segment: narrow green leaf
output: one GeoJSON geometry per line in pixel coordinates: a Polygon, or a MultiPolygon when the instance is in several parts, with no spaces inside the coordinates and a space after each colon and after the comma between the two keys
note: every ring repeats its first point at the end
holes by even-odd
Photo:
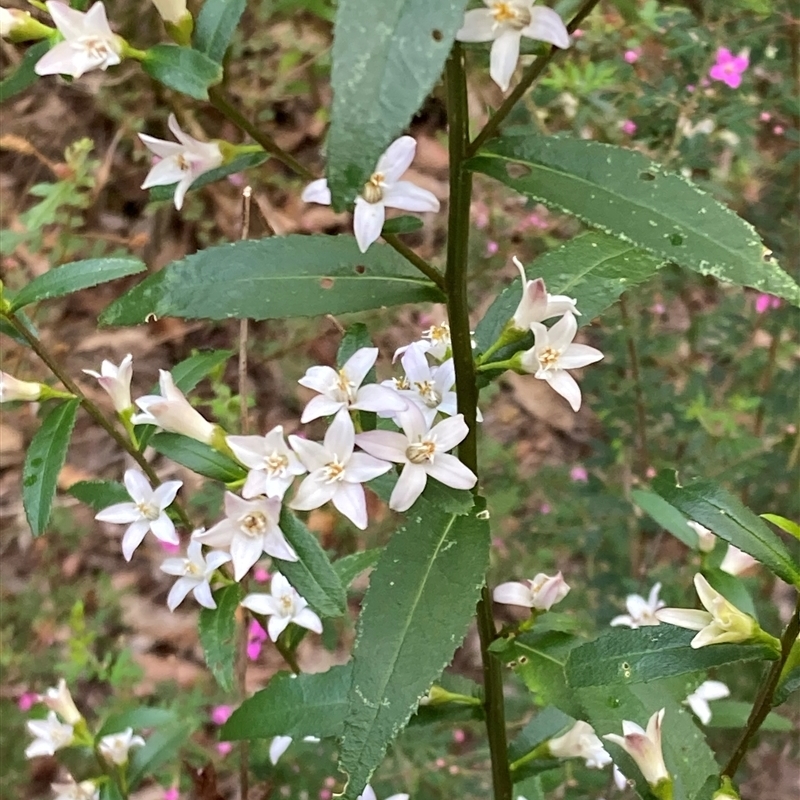
{"type": "Polygon", "coordinates": [[[346,588],[350,586],[355,578],[368,569],[372,568],[378,560],[382,552],[382,548],[372,548],[372,549],[345,556],[335,561],[332,565],[342,584],[346,588]]]}
{"type": "MultiPolygon", "coordinates": [[[[229,162],[202,174],[190,185],[189,191],[193,191],[232,175],[260,165],[268,160],[269,155],[262,152],[254,152],[241,154],[229,162]]],[[[149,191],[149,197],[151,201],[160,201],[173,200],[176,184],[162,185],[153,187],[149,191]]]]}
{"type": "Polygon", "coordinates": [[[359,251],[354,238],[347,236],[336,237],[291,235],[236,242],[208,248],[171,264],[149,277],[105,310],[100,319],[103,325],[132,325],[145,322],[149,315],[215,319],[236,318],[271,319],[344,313],[406,303],[437,302],[443,299],[439,291],[388,245],[376,243],[364,254],[359,251]]]}
{"type": "Polygon", "coordinates": [[[339,617],[347,612],[346,590],[326,554],[315,537],[294,513],[285,508],[281,510],[280,526],[287,540],[298,554],[299,561],[293,562],[274,559],[275,564],[292,585],[307,601],[313,610],[324,617],[339,617]]]}
{"type": "Polygon", "coordinates": [[[371,577],[359,623],[353,658],[353,677],[340,753],[340,768],[349,778],[344,797],[355,800],[381,761],[388,746],[409,719],[418,702],[441,673],[466,632],[484,579],[489,549],[489,524],[476,516],[477,507],[467,516],[448,514],[426,502],[418,501],[405,524],[396,531],[386,546],[371,577]]]}
{"type": "Polygon", "coordinates": [[[32,45],[25,53],[20,64],[14,72],[0,82],[0,103],[2,103],[33,85],[40,77],[35,72],[35,65],[44,54],[48,52],[53,43],[49,38],[32,45]]]}
{"type": "Polygon", "coordinates": [[[203,476],[225,483],[231,483],[245,479],[247,471],[232,459],[201,442],[179,434],[169,433],[157,433],[150,439],[149,444],[159,453],[203,476]]]}
{"type": "Polygon", "coordinates": [[[100,788],[100,800],[125,800],[116,784],[106,781],[100,788]]]}
{"type": "Polygon", "coordinates": [[[698,534],[688,526],[686,518],[671,505],[658,495],[648,490],[638,489],[632,491],[631,495],[636,505],[648,514],[651,518],[688,547],[694,550],[698,549],[699,539],[698,534]]]}
{"type": "Polygon", "coordinates": [[[143,730],[163,727],[176,722],[178,718],[176,712],[160,708],[142,707],[125,712],[112,714],[105,721],[96,735],[97,738],[122,731],[129,727],[133,728],[135,732],[139,733],[143,730]]]}
{"type": "MultiPolygon", "coordinates": [[[[617,300],[623,293],[653,276],[662,265],[663,261],[636,247],[613,236],[598,232],[589,232],[573,239],[541,256],[525,269],[528,279],[543,278],[549,293],[566,295],[577,299],[577,307],[581,313],[580,324],[587,324],[617,300]]],[[[517,278],[498,295],[476,328],[476,340],[481,351],[485,351],[499,336],[506,324],[512,317],[521,299],[521,281],[517,278]]],[[[523,340],[516,350],[529,345],[523,340]]]]}
{"type": "Polygon", "coordinates": [[[712,587],[721,594],[740,610],[758,619],[758,615],[751,595],[744,583],[741,579],[717,568],[703,568],[702,573],[712,587]]]}
{"type": "Polygon", "coordinates": [[[220,734],[226,740],[257,739],[281,735],[296,738],[307,736],[328,737],[339,737],[342,733],[352,675],[352,663],[340,666],[334,666],[325,673],[292,675],[282,672],[272,678],[267,686],[244,701],[234,712],[222,728],[220,734]]]}
{"type": "MultiPolygon", "coordinates": [[[[782,679],[773,698],[772,705],[776,707],[786,702],[793,693],[800,689],[800,665],[789,670],[782,679]]],[[[799,646],[796,641],[795,647],[799,646]]]]}
{"type": "MultiPolygon", "coordinates": [[[[730,728],[740,731],[744,728],[752,710],[753,703],[726,699],[711,702],[712,718],[706,727],[713,728],[730,728]]],[[[772,711],[765,719],[759,729],[760,731],[775,732],[789,732],[795,729],[791,720],[772,711]]]]}
{"type": "MultiPolygon", "coordinates": [[[[358,350],[364,348],[371,348],[375,347],[368,329],[364,323],[354,323],[348,327],[341,341],[337,354],[336,364],[338,368],[342,368],[348,359],[358,350]]],[[[373,367],[365,378],[365,383],[372,383],[376,381],[376,374],[373,367]]]]}
{"type": "Polygon", "coordinates": [[[216,609],[201,608],[199,619],[199,634],[207,666],[214,676],[222,690],[228,692],[234,688],[234,670],[237,650],[236,643],[237,626],[236,611],[243,597],[242,587],[238,584],[231,584],[215,591],[214,596],[217,605],[216,609]]]}
{"type": "Polygon", "coordinates": [[[205,0],[196,19],[193,37],[193,45],[195,49],[203,53],[216,62],[222,62],[226,51],[246,6],[246,0],[205,0]]]}
{"type": "Polygon", "coordinates": [[[28,447],[23,468],[22,483],[23,504],[28,522],[35,538],[43,533],[49,520],[53,499],[56,493],[58,476],[65,460],[80,401],[76,398],[59,404],[52,408],[43,421],[28,447]]]}
{"type": "Polygon", "coordinates": [[[128,770],[128,782],[131,789],[137,788],[138,784],[145,778],[150,776],[161,766],[165,763],[179,761],[176,757],[180,748],[188,739],[195,725],[191,723],[182,722],[178,724],[161,728],[148,737],[144,746],[133,749],[128,770]]]}
{"type": "Polygon", "coordinates": [[[782,530],[800,540],[800,525],[782,516],[769,513],[765,513],[758,516],[773,524],[782,530]]]}
{"type": "Polygon", "coordinates": [[[115,481],[90,480],[74,483],[66,492],[88,506],[96,512],[118,503],[125,502],[130,502],[131,499],[124,485],[115,481]]]}
{"type": "Polygon", "coordinates": [[[403,215],[386,220],[382,230],[382,234],[405,234],[417,231],[423,228],[424,224],[423,220],[419,217],[407,215],[403,215]]]}
{"type": "Polygon", "coordinates": [[[144,71],[168,88],[199,100],[208,100],[208,87],[220,83],[223,75],[222,66],[198,50],[166,44],[159,44],[148,49],[146,56],[141,62],[144,71]]]}
{"type": "Polygon", "coordinates": [[[438,80],[457,31],[462,25],[466,0],[380,0],[339,0],[334,31],[332,82],[334,96],[328,140],[328,176],[335,203],[338,207],[352,200],[375,168],[381,154],[395,137],[402,132],[438,80]]]}
{"type": "Polygon", "coordinates": [[[66,295],[87,288],[145,271],[147,266],[140,260],[133,258],[100,258],[79,261],[55,267],[33,280],[16,293],[12,300],[12,312],[29,304],[66,295]]]}
{"type": "Polygon", "coordinates": [[[192,391],[202,380],[213,372],[231,357],[233,351],[227,350],[198,351],[172,368],[171,374],[177,388],[184,393],[192,391]]]}
{"type": "Polygon", "coordinates": [[[491,142],[486,149],[467,163],[473,170],[493,177],[530,198],[575,215],[587,223],[660,257],[703,274],[779,296],[791,303],[800,306],[800,286],[774,262],[766,259],[767,251],[753,227],[722,204],[679,175],[666,170],[639,152],[602,143],[565,137],[546,137],[528,134],[506,136],[491,142]]]}
{"type": "Polygon", "coordinates": [[[653,490],[687,517],[698,522],[706,527],[719,537],[749,554],[785,581],[796,586],[800,586],[800,567],[780,538],[756,515],[742,504],[740,500],[726,490],[710,481],[695,479],[684,485],[676,485],[675,474],[665,470],[657,476],[652,485],[653,490]]]}
{"type": "Polygon", "coordinates": [[[696,632],[665,624],[635,630],[617,629],[606,632],[595,640],[571,650],[565,666],[565,672],[568,684],[574,689],[593,686],[608,687],[646,683],[661,679],[710,669],[730,663],[775,659],[776,655],[767,645],[719,644],[692,650],[690,643],[696,632]]]}

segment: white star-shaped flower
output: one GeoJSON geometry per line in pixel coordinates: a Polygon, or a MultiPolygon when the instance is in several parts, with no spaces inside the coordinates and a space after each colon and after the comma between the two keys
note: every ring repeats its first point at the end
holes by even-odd
{"type": "Polygon", "coordinates": [[[258,614],[269,616],[267,630],[270,638],[274,643],[291,622],[319,634],[322,630],[322,623],[319,617],[308,605],[307,601],[294,589],[283,575],[276,572],[271,578],[270,594],[262,593],[249,594],[243,600],[241,605],[258,614]]]}
{"type": "Polygon", "coordinates": [[[122,541],[122,551],[126,560],[130,561],[134,551],[140,545],[149,530],[160,540],[172,544],[180,544],[173,522],[166,513],[166,509],[174,500],[178,490],[182,485],[182,481],[167,481],[153,490],[145,476],[137,470],[130,469],[125,472],[124,481],[127,490],[133,502],[115,504],[101,511],[95,516],[96,520],[118,524],[129,524],[122,541]]]}
{"type": "Polygon", "coordinates": [[[140,747],[145,745],[145,741],[141,736],[133,734],[133,729],[129,727],[125,731],[107,735],[101,738],[98,744],[98,749],[101,755],[109,762],[118,766],[121,766],[127,763],[129,756],[129,752],[132,747],[140,747]]]}
{"type": "MultiPolygon", "coordinates": [[[[430,191],[423,189],[408,181],[399,180],[409,167],[415,155],[416,142],[411,136],[403,136],[392,143],[380,158],[375,170],[364,187],[360,196],[356,198],[354,217],[354,232],[359,248],[364,253],[380,235],[385,221],[385,211],[386,207],[415,212],[437,212],[440,207],[439,201],[430,191]]],[[[331,205],[331,196],[326,179],[319,179],[308,185],[302,193],[303,201],[331,205]]]]}
{"type": "Polygon", "coordinates": [[[567,370],[583,367],[601,360],[604,356],[599,350],[587,345],[573,343],[577,330],[577,323],[574,315],[568,311],[548,330],[543,324],[535,322],[530,325],[535,337],[534,347],[522,354],[520,363],[524,370],[533,374],[535,378],[547,381],[554,390],[569,402],[574,411],[578,411],[581,404],[581,394],[579,385],[567,370]]]}
{"type": "Polygon", "coordinates": [[[279,525],[281,502],[276,498],[262,498],[254,500],[245,500],[230,492],[226,492],[224,504],[226,517],[207,531],[193,534],[193,539],[206,545],[228,549],[233,563],[235,580],[239,581],[259,559],[264,553],[286,561],[298,561],[298,556],[286,539],[279,525]]]}
{"type": "Polygon", "coordinates": [[[47,52],[35,65],[35,72],[39,75],[63,74],[78,78],[88,71],[99,69],[104,70],[121,62],[122,42],[112,31],[109,25],[103,3],[96,1],[86,13],[70,8],[66,3],[49,0],[45,4],[59,32],[65,38],[47,52]]]}
{"type": "Polygon", "coordinates": [[[163,140],[144,134],[139,134],[140,139],[150,151],[160,158],[151,168],[141,188],[146,189],[156,186],[176,184],[174,199],[175,208],[181,210],[187,190],[201,175],[220,166],[223,161],[223,155],[218,144],[214,142],[204,142],[196,139],[183,131],[180,127],[174,114],[169,114],[168,127],[179,143],[163,140]]]}
{"type": "Polygon", "coordinates": [[[704,682],[692,693],[684,700],[684,704],[688,705],[704,726],[708,724],[713,716],[709,705],[709,701],[721,699],[730,696],[730,691],[726,684],[719,681],[709,680],[704,682]]]}
{"type": "Polygon", "coordinates": [[[303,474],[307,471],[296,455],[285,442],[283,427],[279,424],[264,436],[226,436],[226,442],[238,460],[250,469],[241,494],[246,500],[261,495],[282,499],[296,476],[303,474]]]}
{"type": "Polygon", "coordinates": [[[396,350],[393,357],[393,363],[399,358],[411,347],[418,347],[426,354],[441,362],[451,351],[452,345],[450,329],[447,321],[437,325],[433,325],[422,332],[420,340],[401,347],[396,350]]]}
{"type": "Polygon", "coordinates": [[[464,42],[493,42],[490,57],[490,74],[495,83],[505,92],[508,88],[519,58],[520,43],[521,37],[544,41],[563,49],[570,47],[569,34],[560,16],[550,8],[534,5],[535,0],[484,0],[487,9],[474,9],[466,12],[463,25],[456,35],[456,40],[464,42]]]}
{"type": "Polygon", "coordinates": [[[340,409],[326,433],[323,444],[312,442],[296,436],[289,436],[290,444],[310,473],[303,481],[290,505],[293,509],[306,511],[318,508],[329,501],[346,517],[362,530],[367,527],[367,512],[363,484],[389,471],[392,465],[364,453],[354,453],[355,433],[353,423],[346,409],[340,409]]]}
{"type": "Polygon", "coordinates": [[[57,750],[70,746],[74,737],[74,730],[72,725],[60,722],[55,711],[50,710],[46,719],[29,720],[26,724],[27,729],[34,739],[25,750],[25,756],[30,759],[39,756],[52,756],[57,750]]]}
{"type": "Polygon", "coordinates": [[[616,616],[610,622],[610,626],[625,626],[635,629],[646,626],[654,626],[659,625],[659,621],[656,617],[656,612],[666,604],[658,597],[662,585],[659,581],[652,588],[647,599],[637,594],[628,595],[626,599],[626,607],[628,614],[616,616]]]}
{"type": "Polygon", "coordinates": [[[533,580],[503,583],[497,586],[493,592],[493,598],[495,602],[520,606],[545,611],[549,610],[554,604],[561,601],[570,592],[570,586],[564,581],[561,571],[554,576],[549,576],[543,573],[537,574],[533,580]]]}
{"type": "Polygon", "coordinates": [[[132,376],[132,354],[127,354],[118,366],[107,360],[102,361],[100,373],[93,370],[84,369],[83,372],[97,379],[99,384],[111,398],[115,411],[122,412],[132,407],[130,388],[132,376]]]}
{"type": "Polygon", "coordinates": [[[231,560],[230,554],[222,551],[212,551],[204,557],[201,543],[196,539],[192,539],[187,548],[187,556],[183,558],[167,558],[161,565],[160,569],[167,574],[179,577],[168,594],[167,605],[172,612],[185,598],[191,591],[199,604],[206,608],[213,609],[217,607],[212,594],[210,582],[218,568],[231,560]]]}
{"type": "Polygon", "coordinates": [[[448,453],[467,436],[468,428],[461,414],[445,419],[431,428],[426,422],[421,410],[412,404],[406,411],[400,413],[396,418],[404,433],[378,430],[361,433],[356,436],[356,443],[364,450],[377,458],[404,465],[390,498],[389,507],[401,512],[410,508],[424,490],[429,476],[452,488],[461,489],[472,489],[478,478],[457,457],[448,453]]]}
{"type": "Polygon", "coordinates": [[[375,384],[362,385],[367,374],[374,365],[379,353],[378,348],[365,347],[357,350],[338,371],[329,366],[315,366],[308,369],[305,374],[298,382],[303,386],[320,393],[309,402],[301,415],[301,422],[305,423],[321,417],[333,415],[343,408],[375,412],[390,416],[408,406],[395,390],[386,386],[375,384]]]}

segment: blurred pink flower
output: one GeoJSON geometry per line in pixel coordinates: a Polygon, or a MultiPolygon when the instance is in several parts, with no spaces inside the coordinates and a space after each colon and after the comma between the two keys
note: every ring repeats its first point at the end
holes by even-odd
{"type": "Polygon", "coordinates": [[[216,744],[216,749],[219,754],[224,756],[230,753],[233,748],[233,744],[230,742],[224,741],[226,742],[220,742],[216,744]]]}
{"type": "Polygon", "coordinates": [[[332,796],[332,792],[328,789],[322,789],[319,793],[319,800],[331,800],[332,796]]]}
{"type": "Polygon", "coordinates": [[[572,37],[578,39],[583,37],[585,32],[581,29],[577,29],[571,33],[572,37]]]}
{"type": "Polygon", "coordinates": [[[159,544],[164,551],[170,554],[175,554],[180,553],[181,549],[180,544],[174,544],[163,540],[159,540],[159,544]]]}
{"type": "Polygon", "coordinates": [[[696,86],[693,84],[687,84],[686,89],[688,93],[692,93],[696,90],[696,86]]]}
{"type": "Polygon", "coordinates": [[[435,762],[435,766],[440,769],[446,766],[446,762],[445,759],[440,757],[441,758],[437,758],[435,762]]]}
{"type": "Polygon", "coordinates": [[[742,79],[742,75],[747,69],[749,65],[749,59],[747,55],[734,56],[727,48],[719,48],[717,51],[716,63],[710,69],[708,74],[711,79],[725,83],[729,87],[735,89],[741,85],[742,79]]]}
{"type": "Polygon", "coordinates": [[[773,130],[773,134],[777,135],[775,136],[780,136],[784,134],[785,130],[784,126],[780,125],[775,125],[772,130],[773,130]]]}
{"type": "Polygon", "coordinates": [[[637,130],[637,124],[631,120],[625,120],[620,126],[623,133],[631,136],[635,134],[637,130]]]}
{"type": "Polygon", "coordinates": [[[219,726],[223,725],[229,718],[233,712],[233,708],[228,705],[221,705],[213,707],[210,717],[213,723],[219,726]]]}
{"type": "Polygon", "coordinates": [[[542,503],[539,509],[540,513],[545,515],[551,513],[552,509],[551,505],[550,504],[545,502],[546,503],[542,503]]]}
{"type": "Polygon", "coordinates": [[[700,81],[700,85],[702,88],[706,88],[710,86],[710,82],[707,78],[703,77],[700,81]]]}
{"type": "Polygon", "coordinates": [[[499,246],[497,242],[492,240],[489,240],[486,245],[486,257],[490,257],[496,254],[499,250],[499,246]]]}
{"type": "Polygon", "coordinates": [[[17,703],[18,707],[21,711],[26,712],[35,704],[39,701],[40,697],[37,693],[31,692],[25,692],[18,698],[17,703]]]}
{"type": "Polygon", "coordinates": [[[649,480],[655,477],[657,473],[654,467],[651,466],[647,468],[646,472],[646,476],[649,480]]]}
{"type": "Polygon", "coordinates": [[[242,187],[245,183],[245,174],[240,172],[231,174],[227,178],[228,182],[237,187],[242,187]]]}
{"type": "Polygon", "coordinates": [[[266,632],[257,620],[252,620],[248,632],[247,655],[250,660],[256,660],[259,656],[263,647],[263,643],[269,638],[266,632]]]}
{"type": "Polygon", "coordinates": [[[588,482],[588,473],[586,469],[582,466],[574,466],[570,471],[570,479],[574,482],[588,482]]]}
{"type": "Polygon", "coordinates": [[[177,787],[172,787],[165,790],[163,796],[163,800],[179,800],[180,795],[177,787]]]}
{"type": "Polygon", "coordinates": [[[627,50],[624,54],[624,59],[628,64],[632,64],[636,63],[639,59],[641,55],[641,51],[639,48],[627,50]]]}
{"type": "Polygon", "coordinates": [[[780,299],[771,295],[762,293],[756,298],[755,305],[755,309],[758,314],[766,313],[768,310],[780,307],[781,303],[780,299]]]}
{"type": "Polygon", "coordinates": [[[523,218],[523,220],[519,223],[518,228],[521,230],[525,230],[526,228],[533,227],[541,230],[545,230],[549,227],[549,223],[541,213],[535,211],[523,218]]]}
{"type": "Polygon", "coordinates": [[[764,111],[762,111],[759,116],[759,120],[762,122],[768,122],[772,119],[772,115],[768,112],[764,111]]]}
{"type": "Polygon", "coordinates": [[[471,214],[475,227],[479,229],[485,228],[489,222],[489,210],[485,203],[480,202],[476,202],[471,205],[471,214]]]}
{"type": "Polygon", "coordinates": [[[466,734],[464,730],[457,727],[453,732],[452,736],[454,743],[460,744],[464,743],[466,739],[466,734]]]}
{"type": "Polygon", "coordinates": [[[261,567],[256,567],[253,576],[255,581],[260,583],[264,583],[270,581],[270,573],[265,568],[261,567]]]}
{"type": "Polygon", "coordinates": [[[666,312],[666,308],[664,304],[660,302],[656,302],[649,309],[653,314],[658,315],[662,315],[666,312]]]}

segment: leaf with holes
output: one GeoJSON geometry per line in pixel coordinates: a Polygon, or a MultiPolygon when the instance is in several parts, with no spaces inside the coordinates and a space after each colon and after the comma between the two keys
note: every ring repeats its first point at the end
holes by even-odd
{"type": "Polygon", "coordinates": [[[457,31],[463,23],[466,0],[380,0],[339,0],[335,21],[331,79],[334,96],[327,144],[329,181],[335,205],[340,206],[352,201],[374,169],[382,152],[404,129],[438,80],[457,31]]]}
{"type": "Polygon", "coordinates": [[[237,649],[236,644],[237,626],[236,613],[243,596],[242,587],[238,584],[231,584],[215,591],[214,596],[217,605],[215,609],[202,608],[200,612],[199,625],[199,634],[207,665],[223,691],[231,691],[234,686],[234,669],[237,649]]]}
{"type": "Polygon", "coordinates": [[[248,240],[207,248],[172,264],[150,276],[106,309],[99,321],[105,325],[135,325],[146,321],[151,315],[210,319],[247,318],[260,320],[345,313],[406,303],[438,302],[444,299],[437,288],[388,245],[375,244],[364,254],[360,253],[354,238],[347,236],[290,236],[248,240]]]}
{"type": "Polygon", "coordinates": [[[667,259],[705,275],[779,296],[791,303],[800,306],[800,286],[774,262],[768,259],[768,252],[753,228],[731,210],[678,174],[666,170],[639,152],[602,143],[566,137],[527,135],[507,135],[492,142],[467,164],[473,170],[493,177],[519,192],[546,205],[575,215],[587,223],[649,252],[660,259],[667,259]]]}
{"type": "Polygon", "coordinates": [[[467,516],[450,515],[420,499],[408,519],[389,539],[373,572],[360,617],[353,655],[353,676],[340,752],[340,769],[349,776],[344,798],[355,800],[381,762],[388,746],[408,721],[420,699],[439,676],[466,632],[483,582],[489,554],[489,524],[476,516],[477,507],[467,516]]]}

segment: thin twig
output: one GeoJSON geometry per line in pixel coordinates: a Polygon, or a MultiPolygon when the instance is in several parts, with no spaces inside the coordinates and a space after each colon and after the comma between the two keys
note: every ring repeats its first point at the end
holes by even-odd
{"type": "Polygon", "coordinates": [[[426,275],[437,287],[443,291],[445,290],[445,282],[444,277],[441,272],[421,258],[418,254],[400,240],[396,234],[384,234],[383,239],[399,253],[426,275]]]}
{"type": "MultiPolygon", "coordinates": [[[[238,385],[240,409],[240,433],[246,435],[249,431],[249,420],[247,396],[248,350],[248,338],[249,320],[245,317],[240,320],[239,331],[238,378],[238,385]]],[[[242,193],[242,219],[240,240],[249,238],[252,188],[246,185],[242,193]]]]}

